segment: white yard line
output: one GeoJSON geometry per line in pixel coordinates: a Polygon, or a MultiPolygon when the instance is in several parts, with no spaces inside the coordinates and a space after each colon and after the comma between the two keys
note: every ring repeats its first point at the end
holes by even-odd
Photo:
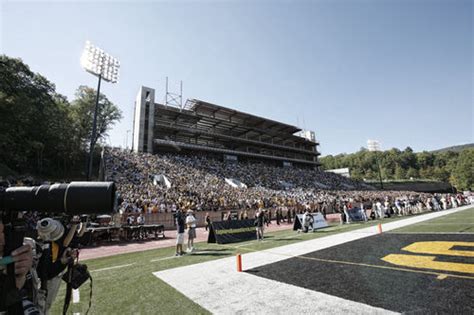
{"type": "Polygon", "coordinates": [[[167,257],[161,258],[150,260],[150,262],[154,262],[166,260],[172,259],[179,258],[179,256],[171,256],[167,257]]]}
{"type": "Polygon", "coordinates": [[[454,223],[447,223],[449,222],[443,223],[439,223],[435,222],[431,223],[429,222],[425,222],[427,223],[419,223],[419,225],[427,226],[430,225],[474,225],[474,222],[470,222],[454,223]]]}
{"type": "Polygon", "coordinates": [[[132,263],[130,264],[120,265],[104,268],[93,270],[90,271],[92,272],[98,272],[105,271],[109,270],[122,268],[134,265],[136,263],[132,263]]]}
{"type": "MultiPolygon", "coordinates": [[[[203,254],[215,254],[216,252],[211,250],[207,251],[200,251],[198,250],[191,253],[186,253],[187,257],[188,256],[203,254]]],[[[181,256],[170,256],[168,257],[159,258],[151,260],[149,261],[151,262],[155,262],[167,260],[178,258],[181,256]]]]}
{"type": "Polygon", "coordinates": [[[445,234],[449,235],[450,234],[460,234],[464,235],[469,234],[474,234],[474,232],[400,232],[394,231],[396,232],[387,232],[390,234],[443,234],[441,235],[445,234]]]}
{"type": "Polygon", "coordinates": [[[73,289],[72,294],[72,303],[75,304],[80,302],[80,294],[79,289],[73,289]]]}
{"type": "MultiPolygon", "coordinates": [[[[236,257],[228,257],[221,259],[157,272],[153,274],[166,282],[192,300],[211,312],[218,314],[286,314],[291,313],[310,314],[314,313],[349,314],[384,314],[393,312],[360,303],[347,300],[326,294],[279,282],[252,275],[248,273],[236,271],[236,257]]],[[[297,256],[378,234],[376,225],[359,230],[337,234],[265,250],[242,255],[243,269],[250,269],[287,259],[292,256],[297,256]]],[[[420,215],[384,224],[382,221],[382,228],[384,232],[461,211],[473,206],[467,206],[454,209],[420,215]]]]}
{"type": "MultiPolygon", "coordinates": [[[[73,289],[72,292],[72,303],[75,304],[79,303],[80,301],[80,293],[79,289],[73,289]]],[[[80,313],[76,312],[74,312],[73,315],[80,315],[80,313]]]]}

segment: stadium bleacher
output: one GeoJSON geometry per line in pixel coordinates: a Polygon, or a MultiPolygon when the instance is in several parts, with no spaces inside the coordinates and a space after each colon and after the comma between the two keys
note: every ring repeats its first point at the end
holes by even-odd
{"type": "Polygon", "coordinates": [[[300,211],[306,209],[320,211],[324,208],[325,213],[341,212],[344,204],[368,203],[370,208],[372,202],[389,200],[393,203],[397,199],[416,200],[424,204],[431,195],[411,192],[389,192],[370,189],[363,183],[335,174],[315,169],[279,167],[262,163],[227,163],[209,155],[199,154],[191,155],[166,153],[162,154],[135,153],[119,149],[109,148],[106,155],[106,170],[107,180],[115,181],[124,200],[122,212],[147,213],[173,212],[177,209],[191,209],[199,211],[233,210],[286,207],[300,211]],[[152,179],[158,174],[166,177],[170,183],[170,188],[152,179]],[[238,187],[230,184],[229,178],[245,185],[238,187]]]}

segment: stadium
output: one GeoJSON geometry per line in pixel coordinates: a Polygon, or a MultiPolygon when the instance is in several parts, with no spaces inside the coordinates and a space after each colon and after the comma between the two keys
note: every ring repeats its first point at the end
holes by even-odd
{"type": "MultiPolygon", "coordinates": [[[[317,145],[312,131],[306,138],[299,128],[203,101],[188,100],[183,107],[154,103],[154,89],[141,87],[135,103],[133,150],[109,148],[104,152],[103,171],[105,179],[116,183],[123,199],[120,212],[107,227],[90,228],[86,235],[89,241],[80,253],[91,269],[95,285],[92,313],[109,314],[123,308],[128,313],[189,314],[193,313],[240,314],[321,313],[325,314],[470,313],[474,310],[473,217],[472,196],[460,194],[437,194],[402,191],[380,191],[342,175],[322,171],[319,167],[317,145]],[[186,253],[178,255],[176,227],[179,231],[178,212],[196,218],[196,243],[186,253]],[[259,215],[265,217],[262,238],[254,235],[259,215]],[[305,219],[314,216],[309,229],[305,219]]],[[[90,290],[85,287],[76,291],[76,301],[71,305],[73,313],[87,312],[90,290]]],[[[63,302],[61,293],[52,310],[58,311],[63,302]]]]}
{"type": "MultiPolygon", "coordinates": [[[[57,275],[49,314],[60,314],[66,304],[72,314],[244,314],[399,314],[472,314],[474,310],[474,195],[471,191],[434,193],[429,191],[379,190],[361,181],[352,179],[348,168],[330,171],[322,170],[314,132],[231,108],[195,99],[186,101],[184,106],[156,103],[154,89],[141,87],[135,100],[132,149],[107,146],[102,149],[99,178],[103,183],[82,183],[116,188],[118,198],[109,198],[112,210],[80,216],[80,228],[76,235],[78,221],[66,221],[63,227],[41,235],[62,234],[50,242],[59,247],[58,239],[73,240],[82,264],[87,264],[87,276],[76,289],[61,284],[63,274],[57,275]]],[[[54,220],[34,211],[23,213],[33,238],[39,236],[43,220],[54,220]]],[[[66,205],[67,189],[64,198],[57,198],[55,206],[66,205]]],[[[88,202],[101,197],[81,196],[88,202]]],[[[43,185],[39,195],[46,196],[43,185]]]]}
{"type": "Polygon", "coordinates": [[[296,127],[279,122],[245,113],[232,109],[194,99],[187,100],[183,107],[170,106],[154,103],[155,90],[143,86],[138,93],[135,105],[133,148],[134,152],[147,152],[151,153],[164,152],[177,149],[191,153],[199,151],[211,154],[219,154],[224,159],[231,161],[242,159],[266,160],[276,165],[284,166],[303,165],[314,168],[319,165],[317,161],[318,152],[314,132],[302,130],[296,127]]]}
{"type": "Polygon", "coordinates": [[[234,1],[124,1],[78,1],[74,3],[30,1],[0,1],[1,28],[0,79],[0,315],[204,314],[231,315],[254,314],[474,314],[474,156],[472,102],[473,1],[234,1]]]}

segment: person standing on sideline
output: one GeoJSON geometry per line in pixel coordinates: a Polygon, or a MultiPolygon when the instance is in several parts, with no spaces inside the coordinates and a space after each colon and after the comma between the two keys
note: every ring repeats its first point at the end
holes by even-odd
{"type": "Polygon", "coordinates": [[[208,231],[208,229],[212,228],[211,227],[211,221],[209,213],[207,212],[205,216],[205,230],[208,231]]]}
{"type": "Polygon", "coordinates": [[[378,217],[379,219],[383,219],[384,217],[384,212],[386,211],[384,211],[382,203],[381,204],[380,200],[377,200],[376,205],[378,217]]]}
{"type": "Polygon", "coordinates": [[[363,220],[366,222],[368,221],[368,219],[365,211],[363,202],[361,202],[360,205],[360,209],[363,220]]]}
{"type": "Polygon", "coordinates": [[[188,210],[187,213],[186,221],[185,222],[188,228],[188,237],[187,248],[187,252],[193,252],[194,250],[194,238],[196,238],[196,219],[193,214],[193,210],[188,210]]]}
{"type": "Polygon", "coordinates": [[[311,228],[311,232],[314,232],[313,224],[314,220],[313,216],[310,214],[308,210],[306,210],[303,216],[303,220],[304,228],[303,232],[306,233],[308,233],[310,226],[311,228]]]}
{"type": "Polygon", "coordinates": [[[265,216],[263,210],[264,209],[259,209],[256,215],[255,223],[256,229],[257,241],[263,240],[264,234],[264,230],[265,216]]]}
{"type": "Polygon", "coordinates": [[[350,217],[348,212],[348,208],[345,202],[343,206],[343,211],[345,216],[346,222],[347,224],[351,223],[350,217]]]}
{"type": "Polygon", "coordinates": [[[185,224],[184,218],[182,213],[180,209],[177,209],[176,213],[175,214],[175,218],[177,229],[176,248],[176,252],[175,256],[181,256],[184,254],[183,247],[184,238],[185,224]]]}

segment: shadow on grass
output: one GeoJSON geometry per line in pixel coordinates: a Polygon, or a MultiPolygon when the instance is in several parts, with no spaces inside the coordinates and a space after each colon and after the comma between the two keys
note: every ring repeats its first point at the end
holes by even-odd
{"type": "Polygon", "coordinates": [[[104,240],[100,240],[92,244],[84,245],[83,244],[81,248],[88,249],[94,248],[101,247],[122,246],[128,246],[136,244],[141,244],[153,242],[161,240],[166,240],[170,238],[164,237],[160,237],[158,238],[153,238],[137,240],[115,240],[115,239],[110,241],[104,240]]]}
{"type": "Polygon", "coordinates": [[[275,239],[272,241],[278,241],[276,242],[285,241],[289,241],[304,240],[301,238],[283,238],[281,239],[275,239]]]}
{"type": "Polygon", "coordinates": [[[231,251],[230,250],[229,248],[218,248],[216,249],[212,248],[208,248],[210,249],[205,249],[205,250],[217,252],[227,251],[231,251]]]}
{"type": "Polygon", "coordinates": [[[213,253],[209,251],[210,252],[197,252],[190,254],[192,255],[187,254],[190,256],[216,256],[214,257],[221,256],[227,256],[230,254],[228,253],[217,253],[219,252],[213,253]]]}
{"type": "Polygon", "coordinates": [[[469,232],[474,231],[473,227],[468,227],[463,229],[462,229],[458,232],[462,232],[460,233],[465,232],[469,232]]]}

